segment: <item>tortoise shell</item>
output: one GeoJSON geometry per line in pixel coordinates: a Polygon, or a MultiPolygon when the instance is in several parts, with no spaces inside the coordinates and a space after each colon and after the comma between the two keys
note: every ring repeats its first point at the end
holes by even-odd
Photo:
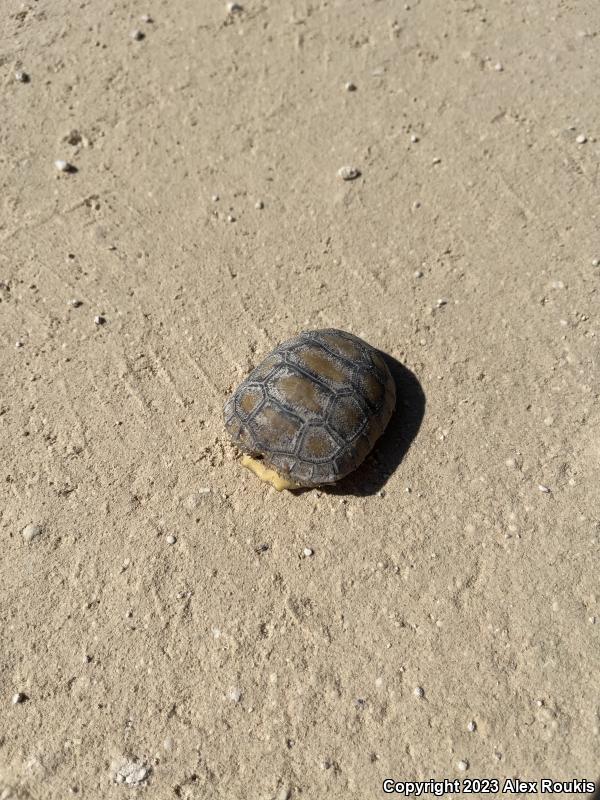
{"type": "Polygon", "coordinates": [[[302,486],[314,486],[339,480],[359,466],[384,430],[393,412],[396,396],[394,381],[382,356],[376,349],[352,334],[334,329],[303,331],[295,338],[280,344],[250,374],[238,387],[224,406],[225,425],[235,444],[244,452],[263,461],[264,465],[302,486]]]}

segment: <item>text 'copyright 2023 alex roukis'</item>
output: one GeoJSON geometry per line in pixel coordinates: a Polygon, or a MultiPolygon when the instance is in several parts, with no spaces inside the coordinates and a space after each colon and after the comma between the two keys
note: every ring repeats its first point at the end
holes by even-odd
{"type": "Polygon", "coordinates": [[[439,797],[452,794],[480,795],[493,794],[519,795],[528,794],[589,794],[595,792],[595,783],[587,779],[576,779],[565,781],[559,781],[548,778],[530,781],[517,778],[497,779],[475,778],[416,781],[406,781],[385,778],[382,785],[383,793],[401,795],[407,797],[417,797],[432,795],[439,797]]]}

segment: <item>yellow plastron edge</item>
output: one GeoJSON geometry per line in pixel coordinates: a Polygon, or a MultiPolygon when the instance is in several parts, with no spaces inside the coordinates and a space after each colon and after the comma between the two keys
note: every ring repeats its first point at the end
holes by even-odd
{"type": "Polygon", "coordinates": [[[260,461],[246,454],[241,457],[241,464],[252,472],[263,481],[271,484],[277,491],[298,489],[302,487],[295,482],[283,477],[274,470],[266,466],[260,461]]]}

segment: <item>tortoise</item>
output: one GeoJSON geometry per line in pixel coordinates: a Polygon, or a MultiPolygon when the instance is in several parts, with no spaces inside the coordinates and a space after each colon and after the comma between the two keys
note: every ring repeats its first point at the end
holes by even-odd
{"type": "Polygon", "coordinates": [[[298,336],[279,345],[251,372],[224,404],[225,426],[233,441],[243,453],[242,464],[278,490],[317,486],[337,482],[359,466],[387,426],[395,406],[396,397],[395,384],[382,354],[357,336],[337,329],[302,331],[298,336]]]}

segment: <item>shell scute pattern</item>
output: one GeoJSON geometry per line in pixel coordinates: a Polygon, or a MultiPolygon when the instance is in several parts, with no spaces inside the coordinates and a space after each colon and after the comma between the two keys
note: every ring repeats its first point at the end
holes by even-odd
{"type": "Polygon", "coordinates": [[[313,486],[338,480],[358,466],[385,428],[395,405],[395,386],[384,359],[374,348],[351,334],[333,329],[303,332],[297,337],[281,344],[243,381],[225,405],[224,414],[226,427],[236,444],[245,452],[263,458],[266,465],[302,485],[313,486]]]}

